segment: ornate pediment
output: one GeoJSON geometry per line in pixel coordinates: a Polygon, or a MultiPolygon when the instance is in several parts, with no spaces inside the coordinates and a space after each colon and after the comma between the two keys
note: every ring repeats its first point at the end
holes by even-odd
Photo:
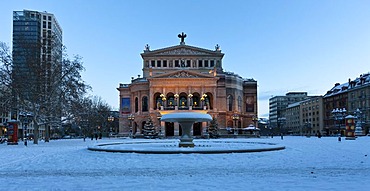
{"type": "Polygon", "coordinates": [[[152,78],[213,78],[213,76],[209,74],[206,74],[195,72],[185,70],[182,70],[178,71],[167,73],[156,75],[152,76],[152,78]]]}
{"type": "Polygon", "coordinates": [[[197,78],[198,76],[193,74],[189,74],[189,72],[185,71],[180,71],[176,73],[171,75],[167,76],[167,78],[197,78]]]}
{"type": "Polygon", "coordinates": [[[190,49],[186,48],[177,48],[179,49],[170,50],[158,53],[157,55],[209,55],[209,53],[204,52],[190,49]]]}

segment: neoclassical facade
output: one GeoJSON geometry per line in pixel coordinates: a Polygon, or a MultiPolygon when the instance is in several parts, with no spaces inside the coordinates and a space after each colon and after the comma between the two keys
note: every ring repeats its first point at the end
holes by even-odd
{"type": "MultiPolygon", "coordinates": [[[[151,118],[158,131],[162,136],[169,137],[178,136],[182,134],[181,129],[177,123],[160,122],[160,117],[166,113],[177,112],[198,112],[207,113],[217,119],[221,133],[227,133],[226,129],[233,128],[238,128],[241,134],[243,128],[256,123],[257,111],[257,82],[253,79],[246,79],[234,73],[228,72],[224,72],[222,60],[224,55],[218,45],[212,50],[186,45],[185,40],[186,35],[183,33],[178,35],[181,40],[179,45],[169,47],[155,50],[151,50],[147,44],[144,51],[141,55],[143,61],[142,64],[143,75],[136,78],[132,77],[130,84],[120,84],[118,88],[120,101],[120,114],[119,131],[121,135],[129,135],[131,131],[135,135],[141,135],[142,131],[147,119],[151,118]]],[[[195,136],[203,136],[209,124],[205,122],[203,123],[197,123],[193,125],[192,134],[195,136]]]]}

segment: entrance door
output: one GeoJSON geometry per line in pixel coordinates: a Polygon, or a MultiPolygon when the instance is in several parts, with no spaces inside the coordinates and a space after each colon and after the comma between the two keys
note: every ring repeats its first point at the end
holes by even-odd
{"type": "Polygon", "coordinates": [[[179,136],[182,136],[182,128],[180,123],[179,126],[179,136]]]}
{"type": "Polygon", "coordinates": [[[165,125],[165,134],[166,138],[168,136],[174,136],[174,123],[172,122],[166,122],[165,125]]]}
{"type": "Polygon", "coordinates": [[[193,136],[200,136],[201,135],[201,131],[202,127],[201,129],[202,125],[201,122],[197,122],[199,123],[194,123],[193,126],[193,136]]]}

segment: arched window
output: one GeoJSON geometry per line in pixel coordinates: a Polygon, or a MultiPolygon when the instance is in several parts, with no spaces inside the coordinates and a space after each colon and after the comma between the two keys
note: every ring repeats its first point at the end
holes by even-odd
{"type": "Polygon", "coordinates": [[[148,98],[149,97],[145,96],[143,97],[142,98],[142,112],[147,112],[148,110],[148,98]]]}
{"type": "Polygon", "coordinates": [[[242,111],[242,99],[239,95],[238,100],[238,111],[242,111]]]}
{"type": "Polygon", "coordinates": [[[233,111],[233,96],[232,95],[228,95],[227,98],[227,103],[228,111],[233,111]]]}
{"type": "Polygon", "coordinates": [[[180,106],[183,107],[187,106],[187,98],[183,96],[181,97],[180,98],[180,106]]]}
{"type": "Polygon", "coordinates": [[[136,96],[135,101],[135,112],[138,112],[138,98],[136,96]]]}

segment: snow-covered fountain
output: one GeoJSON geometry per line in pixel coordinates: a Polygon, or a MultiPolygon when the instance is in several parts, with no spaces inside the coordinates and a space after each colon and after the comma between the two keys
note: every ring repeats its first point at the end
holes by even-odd
{"type": "Polygon", "coordinates": [[[161,120],[167,122],[177,122],[179,123],[181,128],[182,128],[182,135],[180,139],[179,147],[194,147],[193,136],[192,138],[191,132],[191,128],[194,123],[199,122],[205,122],[212,121],[212,117],[208,114],[193,112],[180,112],[178,113],[172,113],[166,114],[162,116],[161,120]]]}
{"type": "Polygon", "coordinates": [[[89,150],[98,151],[130,153],[160,154],[177,154],[181,153],[185,154],[194,153],[206,154],[227,153],[234,153],[257,152],[280,150],[285,149],[285,147],[272,143],[268,143],[255,139],[253,141],[246,139],[217,139],[212,140],[208,139],[201,139],[193,140],[191,133],[192,125],[197,122],[205,122],[212,121],[212,117],[208,114],[196,112],[179,112],[175,113],[164,114],[160,121],[171,122],[178,122],[182,129],[182,135],[179,140],[170,139],[154,140],[147,140],[134,139],[136,140],[127,139],[123,142],[113,142],[101,143],[87,147],[89,150]]]}

